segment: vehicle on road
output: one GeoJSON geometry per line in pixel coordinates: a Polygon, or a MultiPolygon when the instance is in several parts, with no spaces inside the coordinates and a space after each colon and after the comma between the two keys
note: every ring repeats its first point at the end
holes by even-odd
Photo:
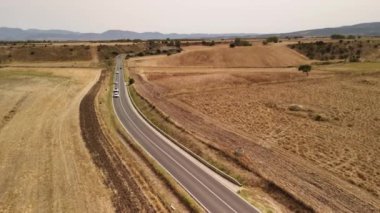
{"type": "Polygon", "coordinates": [[[113,93],[113,97],[116,98],[120,97],[119,91],[114,91],[113,93]]]}
{"type": "Polygon", "coordinates": [[[119,90],[116,86],[113,91],[115,92],[119,92],[119,90]]]}

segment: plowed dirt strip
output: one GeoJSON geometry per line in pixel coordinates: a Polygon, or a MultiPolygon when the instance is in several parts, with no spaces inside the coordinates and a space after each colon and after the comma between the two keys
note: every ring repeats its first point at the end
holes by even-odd
{"type": "Polygon", "coordinates": [[[142,191],[138,186],[137,182],[133,179],[131,173],[122,162],[122,160],[115,151],[114,148],[103,132],[98,119],[95,107],[95,99],[100,87],[106,76],[105,70],[103,71],[99,80],[96,84],[83,99],[80,105],[80,124],[82,132],[82,136],[85,141],[87,146],[96,165],[104,172],[106,184],[113,190],[113,202],[117,212],[154,212],[152,205],[147,200],[142,191]]]}

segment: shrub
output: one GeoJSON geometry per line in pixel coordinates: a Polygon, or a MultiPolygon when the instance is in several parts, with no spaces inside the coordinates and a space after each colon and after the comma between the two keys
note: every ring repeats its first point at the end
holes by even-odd
{"type": "Polygon", "coordinates": [[[349,62],[359,62],[360,57],[358,56],[353,55],[349,58],[349,62]]]}
{"type": "Polygon", "coordinates": [[[316,41],[315,44],[319,46],[323,46],[324,44],[324,42],[322,41],[316,41]]]}
{"type": "Polygon", "coordinates": [[[306,64],[304,65],[300,65],[298,69],[298,70],[304,72],[308,77],[310,70],[311,72],[312,68],[311,65],[306,64]]]}
{"type": "Polygon", "coordinates": [[[128,81],[128,85],[130,85],[134,84],[135,80],[133,78],[129,78],[128,81]]]}
{"type": "Polygon", "coordinates": [[[265,40],[269,43],[273,42],[274,43],[278,43],[279,39],[278,37],[274,36],[273,37],[269,37],[265,40]]]}
{"type": "Polygon", "coordinates": [[[230,44],[231,49],[232,48],[236,46],[252,46],[250,42],[243,40],[242,40],[239,38],[235,38],[235,41],[234,42],[230,44]],[[232,44],[234,45],[231,45],[232,44]]]}
{"type": "Polygon", "coordinates": [[[345,39],[345,36],[343,35],[338,34],[334,34],[330,36],[332,40],[333,39],[337,39],[335,40],[340,39],[345,39]]]}
{"type": "Polygon", "coordinates": [[[210,42],[203,40],[202,41],[202,45],[205,46],[214,46],[215,45],[215,41],[213,40],[210,42]]]}

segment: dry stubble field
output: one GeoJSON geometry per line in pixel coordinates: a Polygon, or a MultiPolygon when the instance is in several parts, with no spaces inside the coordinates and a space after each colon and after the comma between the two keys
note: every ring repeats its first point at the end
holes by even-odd
{"type": "Polygon", "coordinates": [[[252,166],[262,175],[276,183],[315,209],[321,211],[331,210],[350,211],[379,211],[380,181],[380,115],[378,110],[380,106],[380,65],[376,63],[342,64],[316,67],[309,78],[292,68],[275,68],[289,66],[305,61],[305,58],[279,46],[278,52],[273,46],[268,48],[264,47],[225,49],[218,47],[208,50],[193,50],[174,56],[145,60],[137,60],[129,62],[133,71],[138,75],[136,89],[171,118],[175,122],[232,156],[238,151],[244,155],[239,160],[252,166]],[[245,59],[239,60],[243,55],[233,53],[240,49],[245,53],[245,59]],[[230,65],[226,59],[234,59],[230,65]],[[254,68],[255,64],[265,68],[254,68]],[[249,67],[244,69],[231,67],[249,67]],[[234,138],[229,138],[231,134],[235,134],[234,138]],[[277,160],[269,159],[277,156],[277,160]],[[195,67],[200,62],[201,66],[195,67]]]}
{"type": "Polygon", "coordinates": [[[79,105],[82,98],[97,80],[100,73],[99,69],[49,68],[0,68],[0,75],[0,212],[105,212],[112,211],[111,192],[104,186],[102,175],[92,162],[91,157],[82,140],[79,124],[79,105]]]}

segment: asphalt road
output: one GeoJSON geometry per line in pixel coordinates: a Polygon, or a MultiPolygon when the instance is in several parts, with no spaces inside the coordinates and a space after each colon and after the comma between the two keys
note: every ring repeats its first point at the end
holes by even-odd
{"type": "Polygon", "coordinates": [[[124,59],[121,55],[116,58],[116,64],[115,71],[119,71],[119,74],[115,74],[114,81],[118,83],[113,85],[119,89],[120,97],[113,98],[114,109],[120,121],[130,135],[156,160],[189,192],[191,196],[197,200],[208,212],[215,212],[219,213],[226,212],[257,212],[259,211],[245,201],[238,195],[223,185],[212,176],[178,150],[176,146],[155,129],[148,124],[135,109],[127,93],[127,88],[124,83],[124,68],[123,64],[124,59]]]}

